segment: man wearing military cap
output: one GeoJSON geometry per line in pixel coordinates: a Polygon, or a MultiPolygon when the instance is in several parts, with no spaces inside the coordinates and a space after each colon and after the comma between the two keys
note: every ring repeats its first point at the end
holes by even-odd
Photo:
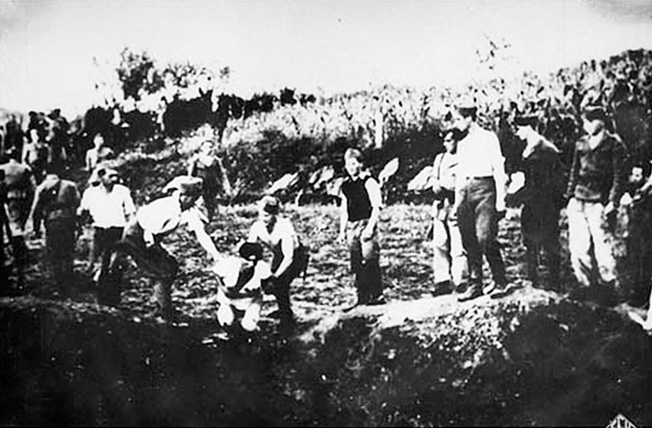
{"type": "Polygon", "coordinates": [[[173,193],[167,196],[160,198],[140,208],[125,228],[122,238],[113,248],[105,253],[100,271],[98,288],[98,303],[116,306],[120,299],[120,285],[125,256],[130,256],[147,275],[157,281],[153,291],[158,305],[153,315],[167,322],[172,321],[173,313],[171,298],[171,287],[178,271],[178,264],[175,258],[165,250],[161,244],[163,238],[185,224],[194,233],[199,243],[216,263],[222,258],[205,229],[205,225],[208,221],[196,203],[201,194],[202,179],[189,176],[177,176],[163,190],[173,193]]]}
{"type": "Polygon", "coordinates": [[[572,267],[579,286],[575,294],[580,298],[588,291],[599,291],[599,300],[606,296],[608,304],[612,304],[616,285],[615,262],[608,236],[610,223],[614,220],[624,184],[623,171],[626,154],[626,149],[620,138],[607,130],[608,118],[606,111],[601,105],[589,104],[583,108],[582,116],[585,135],[578,140],[575,147],[566,196],[570,199],[567,208],[569,231],[569,246],[572,267]]]}
{"type": "Polygon", "coordinates": [[[121,239],[125,227],[128,221],[135,213],[136,209],[129,189],[125,186],[118,183],[119,177],[117,170],[108,166],[99,166],[95,173],[100,182],[96,185],[89,186],[83,193],[78,213],[80,218],[85,218],[87,213],[93,224],[93,234],[89,262],[90,269],[93,275],[100,273],[96,266],[105,250],[121,239]]]}

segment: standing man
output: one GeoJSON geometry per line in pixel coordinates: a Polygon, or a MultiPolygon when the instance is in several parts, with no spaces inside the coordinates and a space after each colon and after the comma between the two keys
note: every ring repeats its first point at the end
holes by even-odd
{"type": "Polygon", "coordinates": [[[435,195],[435,200],[433,206],[433,246],[434,250],[433,265],[435,286],[434,295],[450,293],[453,289],[459,292],[467,270],[467,262],[456,217],[452,212],[455,199],[455,188],[456,172],[458,167],[457,152],[457,143],[461,133],[454,129],[446,132],[444,139],[445,152],[438,154],[435,159],[433,165],[434,179],[432,189],[435,195]]]}
{"type": "Polygon", "coordinates": [[[631,167],[624,194],[620,201],[620,205],[625,207],[628,217],[628,234],[626,239],[627,259],[627,267],[630,285],[629,296],[629,302],[636,306],[645,304],[652,282],[652,177],[651,173],[652,161],[635,161],[631,167]]]}
{"type": "Polygon", "coordinates": [[[498,292],[506,290],[507,283],[504,264],[497,241],[498,223],[505,213],[506,176],[503,157],[499,141],[495,133],[481,128],[477,123],[477,106],[470,100],[465,100],[459,103],[453,115],[455,127],[464,135],[458,144],[458,170],[456,181],[455,209],[463,244],[467,254],[469,269],[469,286],[466,292],[458,297],[459,302],[479,298],[483,293],[482,272],[483,256],[487,259],[493,278],[494,291],[498,292]]]}
{"type": "Polygon", "coordinates": [[[87,214],[91,217],[93,224],[93,235],[89,261],[89,266],[96,282],[100,270],[95,268],[102,255],[107,249],[120,240],[128,220],[135,215],[136,209],[129,189],[125,186],[118,183],[118,173],[115,169],[108,167],[99,167],[96,174],[100,182],[97,186],[90,186],[84,191],[78,213],[81,219],[87,214]]]}
{"type": "Polygon", "coordinates": [[[363,168],[361,152],[356,149],[348,148],[344,155],[345,168],[348,175],[341,187],[340,228],[338,239],[341,243],[347,241],[349,247],[351,267],[354,277],[354,282],[357,292],[357,301],[356,305],[379,304],[383,302],[383,288],[379,260],[380,248],[377,229],[382,203],[382,198],[379,183],[363,168]]]}
{"type": "Polygon", "coordinates": [[[29,136],[23,150],[22,161],[32,169],[36,184],[40,184],[44,180],[46,166],[51,158],[51,153],[49,145],[46,144],[37,128],[31,128],[29,132],[29,136]]]}
{"type": "MultiPolygon", "coordinates": [[[[608,230],[615,218],[623,188],[623,169],[626,153],[626,149],[618,137],[608,132],[606,126],[608,118],[604,108],[598,105],[585,106],[582,116],[585,134],[576,143],[569,181],[567,195],[570,199],[567,208],[569,235],[569,247],[573,271],[579,285],[576,296],[582,298],[590,288],[601,287],[597,292],[611,301],[616,285],[615,260],[608,239],[608,230]]],[[[609,304],[614,302],[605,301],[609,304]]]]}
{"type": "Polygon", "coordinates": [[[21,123],[18,122],[15,115],[11,114],[9,118],[5,125],[4,148],[5,153],[11,148],[15,149],[15,152],[18,156],[22,155],[25,135],[21,127],[21,123]]]}
{"type": "Polygon", "coordinates": [[[52,151],[52,162],[60,162],[64,165],[69,164],[72,160],[69,152],[68,141],[69,124],[65,117],[61,115],[61,110],[57,108],[52,111],[47,117],[46,121],[48,128],[48,136],[47,141],[52,151]]]}
{"type": "Polygon", "coordinates": [[[92,174],[94,174],[97,165],[115,156],[115,154],[113,150],[105,144],[105,139],[101,133],[96,133],[93,138],[93,147],[87,150],[85,157],[85,169],[92,174]]]}
{"type": "Polygon", "coordinates": [[[153,291],[158,305],[153,315],[165,322],[173,322],[174,314],[171,299],[171,287],[178,271],[178,264],[175,258],[165,250],[161,244],[163,238],[183,225],[193,231],[199,243],[215,262],[223,259],[205,229],[206,218],[200,210],[197,201],[201,195],[201,179],[188,176],[179,176],[172,180],[164,189],[173,191],[171,195],[157,199],[139,209],[134,217],[127,223],[121,240],[103,254],[98,283],[98,303],[114,306],[118,305],[120,300],[122,273],[126,256],[130,256],[147,275],[157,281],[153,291]]]}
{"type": "Polygon", "coordinates": [[[202,199],[208,215],[209,220],[212,220],[217,208],[217,197],[221,183],[221,169],[216,156],[213,150],[213,144],[211,140],[207,140],[202,143],[197,153],[191,159],[188,166],[188,175],[198,177],[203,180],[202,189],[202,199]]]}
{"type": "Polygon", "coordinates": [[[522,204],[521,227],[523,242],[526,248],[525,264],[528,277],[535,287],[539,281],[538,262],[541,249],[545,250],[549,273],[549,288],[560,291],[560,269],[561,257],[559,221],[560,211],[563,205],[565,187],[563,170],[557,147],[546,139],[536,131],[538,120],[537,116],[517,116],[514,121],[517,129],[516,136],[526,143],[521,156],[525,179],[525,185],[516,192],[506,196],[515,205],[522,204]]]}
{"type": "Polygon", "coordinates": [[[32,218],[34,225],[34,232],[38,235],[41,229],[41,223],[45,222],[46,236],[46,252],[54,280],[64,293],[70,291],[73,271],[73,258],[75,246],[75,238],[77,222],[76,212],[80,202],[79,192],[75,183],[61,178],[58,164],[49,164],[46,170],[47,174],[43,181],[37,188],[32,213],[32,218]]]}
{"type": "Polygon", "coordinates": [[[18,274],[19,286],[24,282],[24,270],[28,260],[28,249],[25,242],[25,228],[34,198],[36,184],[30,167],[18,161],[20,155],[15,147],[11,147],[6,153],[9,162],[0,165],[4,175],[6,215],[10,232],[10,244],[13,252],[14,264],[18,274]]]}

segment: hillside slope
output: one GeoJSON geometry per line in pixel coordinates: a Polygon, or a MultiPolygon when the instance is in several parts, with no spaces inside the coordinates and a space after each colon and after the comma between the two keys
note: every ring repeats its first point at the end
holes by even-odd
{"type": "Polygon", "coordinates": [[[184,327],[164,327],[95,305],[24,298],[0,299],[0,320],[5,327],[0,335],[0,378],[4,387],[0,399],[0,424],[51,424],[215,426],[334,426],[605,425],[620,412],[640,427],[652,423],[652,340],[614,311],[570,302],[553,293],[525,288],[497,302],[486,298],[459,305],[449,296],[390,303],[384,306],[360,308],[346,314],[336,311],[325,317],[304,319],[301,327],[293,336],[279,336],[270,320],[264,321],[260,337],[248,342],[225,342],[215,338],[215,323],[195,321],[184,327]]]}

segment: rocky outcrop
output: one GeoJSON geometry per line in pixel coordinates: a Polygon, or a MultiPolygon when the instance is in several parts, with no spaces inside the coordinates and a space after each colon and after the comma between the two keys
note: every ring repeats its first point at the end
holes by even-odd
{"type": "Polygon", "coordinates": [[[615,310],[573,302],[553,293],[527,288],[497,301],[484,297],[459,305],[452,296],[392,302],[385,305],[357,308],[350,312],[305,317],[293,336],[281,335],[270,320],[264,323],[259,337],[252,341],[220,341],[214,338],[215,320],[194,319],[187,326],[167,327],[129,317],[125,313],[95,305],[20,298],[0,300],[0,321],[2,325],[0,361],[0,424],[194,425],[235,426],[267,425],[304,426],[563,425],[605,425],[619,413],[639,426],[652,424],[652,339],[615,310]]]}

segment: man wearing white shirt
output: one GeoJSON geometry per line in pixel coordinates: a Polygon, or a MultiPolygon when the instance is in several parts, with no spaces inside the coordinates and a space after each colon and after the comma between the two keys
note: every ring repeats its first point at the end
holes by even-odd
{"type": "Polygon", "coordinates": [[[173,190],[172,195],[160,198],[140,208],[133,219],[127,224],[121,240],[103,257],[98,292],[98,304],[118,305],[120,297],[120,285],[124,256],[130,256],[147,275],[157,281],[154,292],[158,307],[154,315],[168,322],[174,317],[171,301],[171,286],[177,274],[178,266],[177,260],[160,245],[163,238],[183,225],[193,231],[199,243],[215,262],[223,259],[205,229],[206,218],[196,203],[201,194],[202,179],[188,176],[178,176],[166,186],[166,190],[173,190]]]}
{"type": "Polygon", "coordinates": [[[505,290],[507,283],[504,264],[496,238],[498,230],[498,222],[504,214],[507,177],[504,168],[504,158],[502,154],[499,141],[495,133],[482,128],[476,123],[477,108],[474,103],[467,100],[458,105],[454,113],[455,127],[465,135],[458,143],[458,167],[456,179],[455,209],[463,244],[467,254],[469,269],[469,286],[466,292],[458,297],[459,301],[471,300],[483,295],[482,276],[483,255],[487,259],[492,273],[495,290],[500,291],[505,290]]]}
{"type": "Polygon", "coordinates": [[[98,185],[89,187],[84,191],[78,213],[81,218],[87,212],[93,221],[93,236],[89,263],[92,271],[99,275],[99,268],[96,272],[96,264],[106,250],[121,239],[123,232],[128,220],[135,215],[136,209],[129,189],[125,186],[117,183],[118,179],[118,172],[112,168],[103,167],[97,169],[97,175],[100,181],[98,185]]]}

